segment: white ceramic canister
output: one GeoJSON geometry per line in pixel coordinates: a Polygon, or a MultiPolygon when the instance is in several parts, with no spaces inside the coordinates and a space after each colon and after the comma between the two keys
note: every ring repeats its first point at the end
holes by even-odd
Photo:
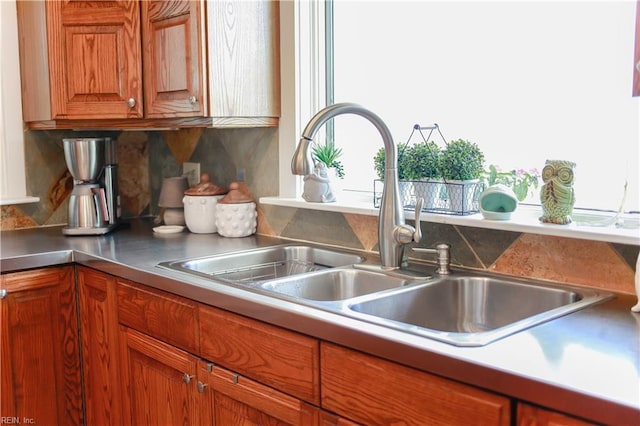
{"type": "Polygon", "coordinates": [[[218,203],[216,207],[216,223],[219,234],[225,237],[242,237],[251,235],[256,232],[257,224],[257,219],[256,204],[253,202],[248,202],[244,203],[234,203],[228,204],[222,203],[218,203]]]}
{"type": "Polygon", "coordinates": [[[218,229],[216,223],[216,208],[218,201],[225,195],[199,196],[185,195],[183,199],[185,220],[188,229],[193,233],[215,233],[218,229]]]}

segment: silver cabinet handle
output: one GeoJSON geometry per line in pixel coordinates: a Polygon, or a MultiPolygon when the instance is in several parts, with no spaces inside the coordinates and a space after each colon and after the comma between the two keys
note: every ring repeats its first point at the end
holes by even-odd
{"type": "Polygon", "coordinates": [[[200,381],[198,381],[197,384],[197,389],[199,393],[204,393],[205,389],[208,385],[200,381]]]}
{"type": "Polygon", "coordinates": [[[197,102],[197,98],[193,95],[189,97],[189,100],[190,104],[195,105],[197,102]]]}
{"type": "Polygon", "coordinates": [[[189,384],[194,376],[192,375],[187,374],[189,373],[184,373],[182,377],[184,383],[189,384]]]}
{"type": "Polygon", "coordinates": [[[127,101],[127,106],[131,108],[134,108],[136,104],[136,100],[133,98],[129,98],[127,101]]]}
{"type": "Polygon", "coordinates": [[[5,289],[0,289],[0,299],[4,299],[8,294],[7,290],[5,289]]]}

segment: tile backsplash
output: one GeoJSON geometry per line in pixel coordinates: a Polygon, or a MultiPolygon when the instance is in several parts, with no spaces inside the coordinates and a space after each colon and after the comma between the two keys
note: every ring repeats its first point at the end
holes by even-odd
{"type": "Polygon", "coordinates": [[[93,131],[29,131],[25,133],[25,150],[28,194],[40,198],[40,203],[2,206],[0,223],[2,230],[67,224],[68,199],[73,187],[73,181],[65,164],[62,140],[69,137],[111,137],[118,141],[118,178],[123,218],[159,215],[157,202],[163,177],[182,175],[182,164],[187,161],[201,163],[201,172],[207,172],[215,183],[226,187],[235,179],[240,170],[244,170],[244,178],[255,197],[276,195],[278,189],[277,168],[272,165],[277,164],[277,128],[229,129],[207,129],[198,128],[167,131],[125,131],[121,132],[93,131]]]}
{"type": "MultiPolygon", "coordinates": [[[[162,178],[181,175],[183,162],[200,162],[202,172],[209,173],[213,182],[226,187],[243,170],[246,183],[255,198],[278,195],[278,130],[273,128],[229,129],[205,129],[197,128],[168,131],[133,131],[113,132],[29,131],[25,133],[25,147],[28,193],[40,198],[40,203],[2,206],[0,220],[2,230],[66,224],[68,199],[73,183],[65,164],[61,139],[68,137],[109,136],[118,140],[118,173],[123,219],[159,215],[157,204],[162,178]]],[[[634,293],[634,267],[640,248],[636,245],[613,244],[595,241],[423,222],[422,227],[424,238],[419,246],[432,247],[441,241],[452,245],[452,264],[479,270],[604,288],[627,293],[634,293]]],[[[258,233],[315,242],[368,251],[377,251],[377,217],[266,205],[258,205],[258,233]]]]}

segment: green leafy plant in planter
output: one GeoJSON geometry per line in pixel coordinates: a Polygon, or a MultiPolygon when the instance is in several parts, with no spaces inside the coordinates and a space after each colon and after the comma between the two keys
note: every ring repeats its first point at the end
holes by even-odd
{"type": "Polygon", "coordinates": [[[462,139],[458,139],[447,144],[442,151],[440,158],[440,168],[443,178],[448,181],[454,180],[457,181],[465,181],[479,179],[484,169],[484,155],[477,144],[462,139]]]}
{"type": "MultiPolygon", "coordinates": [[[[397,163],[399,180],[410,180],[413,178],[409,162],[410,147],[405,144],[397,146],[397,163]]],[[[384,181],[385,163],[385,148],[380,148],[376,153],[374,157],[374,168],[379,179],[384,181]]]]}
{"type": "Polygon", "coordinates": [[[342,149],[337,147],[333,144],[326,143],[321,145],[314,144],[312,148],[312,155],[315,161],[324,163],[328,169],[334,168],[337,177],[343,179],[345,175],[343,164],[339,159],[342,154],[342,149]]]}
{"type": "MultiPolygon", "coordinates": [[[[409,163],[409,157],[410,149],[407,144],[402,144],[397,146],[397,167],[399,183],[400,196],[404,205],[408,205],[411,200],[411,192],[413,188],[412,183],[407,181],[412,179],[409,163]]],[[[374,167],[376,174],[380,180],[384,181],[386,157],[384,148],[380,148],[376,153],[374,157],[374,167]]]]}
{"type": "Polygon", "coordinates": [[[407,173],[411,179],[416,180],[441,179],[440,164],[440,148],[434,141],[429,142],[421,142],[408,148],[408,152],[406,158],[407,173]]]}
{"type": "Polygon", "coordinates": [[[484,155],[478,145],[469,141],[462,139],[458,139],[448,143],[441,153],[440,160],[440,168],[442,176],[446,183],[449,200],[449,207],[451,211],[461,214],[466,214],[475,211],[474,205],[481,190],[481,186],[478,182],[484,170],[484,155]]]}
{"type": "Polygon", "coordinates": [[[442,176],[440,169],[440,147],[433,141],[423,141],[412,146],[408,149],[407,162],[408,174],[414,182],[413,183],[416,197],[422,198],[424,203],[423,208],[428,210],[437,207],[440,193],[442,186],[441,180],[442,176]]]}

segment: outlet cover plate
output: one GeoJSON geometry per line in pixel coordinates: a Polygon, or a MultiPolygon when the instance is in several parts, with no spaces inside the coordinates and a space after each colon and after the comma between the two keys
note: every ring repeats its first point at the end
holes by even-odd
{"type": "Polygon", "coordinates": [[[186,175],[188,179],[188,183],[190,187],[195,185],[199,183],[200,179],[200,163],[185,162],[183,165],[183,175],[186,175]]]}

